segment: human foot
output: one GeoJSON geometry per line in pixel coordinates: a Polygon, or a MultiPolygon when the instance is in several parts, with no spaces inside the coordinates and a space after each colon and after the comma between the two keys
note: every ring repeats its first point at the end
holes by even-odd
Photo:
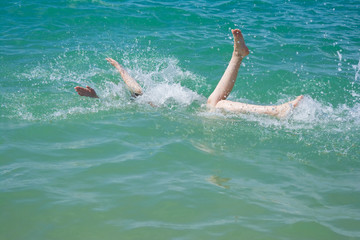
{"type": "Polygon", "coordinates": [[[94,98],[99,98],[96,93],[94,89],[88,86],[86,86],[86,88],[78,86],[73,88],[75,89],[75,90],[80,96],[84,96],[94,98]]]}
{"type": "Polygon", "coordinates": [[[249,54],[249,50],[246,45],[242,34],[240,30],[238,29],[234,29],[236,30],[231,30],[234,37],[234,54],[235,56],[243,58],[249,54]]]}
{"type": "Polygon", "coordinates": [[[275,109],[276,113],[273,115],[279,118],[283,118],[287,116],[291,111],[294,108],[298,106],[299,102],[303,99],[303,95],[299,95],[295,100],[291,101],[288,102],[278,106],[275,109]]]}

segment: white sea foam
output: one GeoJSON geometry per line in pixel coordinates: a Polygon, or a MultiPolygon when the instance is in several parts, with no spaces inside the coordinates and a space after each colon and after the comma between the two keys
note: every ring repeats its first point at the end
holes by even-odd
{"type": "Polygon", "coordinates": [[[163,106],[167,104],[172,102],[179,105],[186,106],[190,105],[195,101],[201,102],[204,98],[195,92],[187,88],[182,86],[178,83],[161,83],[148,88],[146,90],[143,96],[140,97],[138,102],[143,103],[151,102],[156,106],[163,106]]]}
{"type": "Polygon", "coordinates": [[[197,101],[205,101],[205,98],[197,93],[196,90],[202,87],[200,83],[204,83],[204,79],[188,71],[181,69],[178,65],[178,61],[173,58],[167,58],[163,59],[156,59],[150,64],[155,64],[155,70],[145,71],[140,67],[136,65],[134,69],[129,69],[130,75],[134,76],[139,82],[143,86],[144,94],[136,100],[140,103],[148,103],[150,102],[156,106],[166,106],[166,104],[184,106],[188,106],[197,101]],[[184,85],[187,84],[196,89],[195,91],[184,85]]]}

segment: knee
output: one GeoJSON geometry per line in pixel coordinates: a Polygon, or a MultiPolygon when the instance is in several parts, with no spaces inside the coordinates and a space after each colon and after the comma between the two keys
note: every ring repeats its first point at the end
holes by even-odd
{"type": "Polygon", "coordinates": [[[219,100],[215,99],[214,97],[210,96],[207,100],[207,105],[211,107],[216,107],[217,103],[218,105],[219,100]]]}
{"type": "Polygon", "coordinates": [[[228,101],[226,100],[221,100],[217,102],[214,107],[220,109],[227,107],[225,106],[228,105],[228,101]]]}
{"type": "Polygon", "coordinates": [[[208,99],[207,104],[208,106],[212,108],[221,109],[223,108],[227,105],[227,101],[226,100],[212,101],[211,100],[209,101],[208,99]]]}

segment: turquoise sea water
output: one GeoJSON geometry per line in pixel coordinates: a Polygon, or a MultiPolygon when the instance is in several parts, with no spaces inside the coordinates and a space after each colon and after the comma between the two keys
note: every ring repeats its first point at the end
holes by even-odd
{"type": "Polygon", "coordinates": [[[360,239],[360,2],[356,0],[322,1],[278,0],[234,1],[114,1],[88,0],[34,1],[11,0],[0,3],[0,239],[360,239]],[[228,99],[257,104],[280,104],[302,94],[306,97],[287,119],[279,120],[271,117],[208,111],[204,104],[220,78],[230,58],[232,50],[232,28],[241,28],[251,53],[243,62],[235,87],[228,99]],[[118,60],[144,88],[144,95],[132,100],[116,70],[105,61],[106,56],[118,60]],[[102,99],[82,98],[76,95],[73,86],[93,86],[102,99]],[[150,100],[160,107],[154,108],[148,104],[150,100]]]}

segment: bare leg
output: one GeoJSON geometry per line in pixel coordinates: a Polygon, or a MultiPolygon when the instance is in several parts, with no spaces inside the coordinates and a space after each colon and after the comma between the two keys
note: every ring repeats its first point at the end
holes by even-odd
{"type": "Polygon", "coordinates": [[[280,118],[286,117],[290,112],[290,111],[298,105],[303,96],[301,96],[303,95],[299,96],[294,100],[280,105],[272,106],[264,106],[248,104],[238,102],[234,102],[226,100],[222,100],[217,103],[216,108],[223,109],[234,112],[243,113],[252,113],[265,114],[273,116],[280,118]]]}
{"type": "Polygon", "coordinates": [[[228,66],[226,70],[218,84],[213,92],[209,97],[207,102],[209,106],[215,107],[217,103],[221,100],[225,100],[230,93],[235,83],[242,59],[249,54],[249,51],[245,44],[244,39],[240,30],[236,29],[231,31],[234,37],[234,49],[232,57],[228,66]]]}
{"type": "Polygon", "coordinates": [[[86,88],[78,86],[74,88],[76,91],[80,96],[84,96],[94,98],[99,98],[96,93],[94,89],[88,86],[86,86],[86,88]]]}
{"type": "Polygon", "coordinates": [[[106,60],[116,68],[120,74],[125,83],[129,89],[132,95],[135,97],[144,94],[142,93],[142,89],[140,86],[128,73],[118,62],[111,58],[106,58],[106,60]]]}
{"type": "Polygon", "coordinates": [[[304,96],[299,96],[294,100],[280,105],[274,106],[264,106],[248,104],[238,102],[234,102],[226,100],[227,97],[230,93],[235,83],[242,59],[249,54],[249,51],[245,44],[244,39],[240,30],[236,29],[231,31],[234,37],[234,49],[232,57],[228,66],[226,70],[214,91],[209,97],[207,102],[209,106],[230,111],[242,113],[252,113],[265,114],[281,118],[286,116],[292,109],[297,106],[299,102],[304,96]]]}

